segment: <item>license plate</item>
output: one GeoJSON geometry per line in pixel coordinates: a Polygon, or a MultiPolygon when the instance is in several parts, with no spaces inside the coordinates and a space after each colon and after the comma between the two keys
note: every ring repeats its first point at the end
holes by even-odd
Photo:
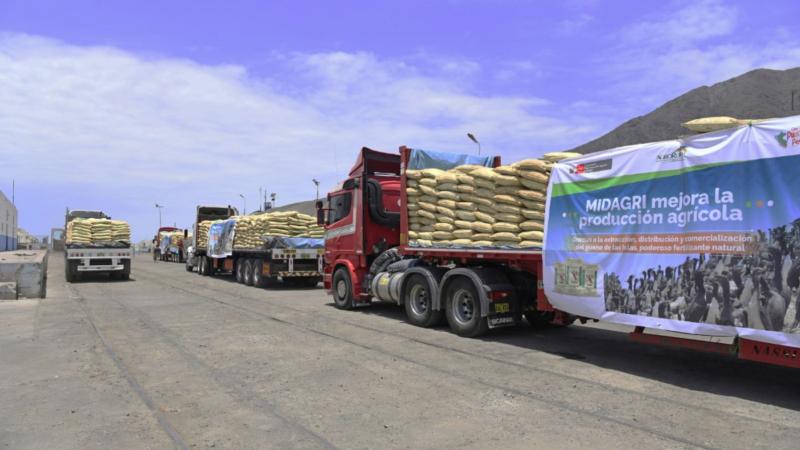
{"type": "Polygon", "coordinates": [[[494,312],[497,313],[508,313],[510,310],[510,305],[507,303],[498,303],[494,304],[494,312]]]}

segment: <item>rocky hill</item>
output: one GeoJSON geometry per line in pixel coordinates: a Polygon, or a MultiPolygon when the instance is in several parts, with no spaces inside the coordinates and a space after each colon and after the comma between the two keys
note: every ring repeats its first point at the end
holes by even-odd
{"type": "Polygon", "coordinates": [[[716,116],[729,116],[745,119],[752,119],[782,117],[793,115],[800,115],[800,67],[786,70],[757,69],[731,79],[709,86],[698,87],[666,103],[648,114],[631,119],[603,136],[570,150],[581,153],[586,153],[626,145],[663,140],[673,139],[689,132],[679,124],[699,117],[716,116]]]}

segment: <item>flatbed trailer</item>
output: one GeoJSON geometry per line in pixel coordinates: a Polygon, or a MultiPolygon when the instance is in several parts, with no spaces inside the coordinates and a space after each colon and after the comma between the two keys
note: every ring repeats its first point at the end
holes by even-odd
{"type": "MultiPolygon", "coordinates": [[[[107,273],[111,279],[126,280],[130,278],[133,251],[130,242],[114,242],[90,244],[82,244],[64,241],[65,267],[65,277],[67,282],[73,282],[79,280],[84,273],[107,273]]],[[[66,209],[64,230],[67,230],[69,222],[75,219],[109,219],[111,218],[101,211],[75,210],[66,209]]]]}
{"type": "Polygon", "coordinates": [[[238,283],[258,287],[268,287],[280,281],[287,285],[302,287],[316,287],[322,279],[323,256],[324,248],[278,248],[234,249],[230,255],[224,256],[215,256],[207,255],[200,263],[199,274],[207,276],[224,275],[233,275],[238,283]]]}
{"type": "MultiPolygon", "coordinates": [[[[598,320],[573,315],[554,308],[544,293],[543,257],[541,249],[455,248],[418,247],[409,244],[405,170],[408,166],[412,149],[401,147],[398,155],[363,148],[347,179],[336,189],[328,194],[325,255],[324,286],[332,296],[336,307],[346,309],[368,306],[373,298],[403,306],[410,323],[423,327],[432,327],[446,321],[454,333],[475,338],[492,328],[519,325],[524,317],[531,326],[566,326],[576,321],[598,320]]],[[[714,342],[703,336],[673,333],[649,334],[644,327],[635,327],[629,337],[638,342],[726,354],[742,359],[800,368],[800,355],[797,348],[756,341],[736,336],[731,343],[714,342]]],[[[492,168],[501,164],[497,156],[491,163],[492,168]]]]}

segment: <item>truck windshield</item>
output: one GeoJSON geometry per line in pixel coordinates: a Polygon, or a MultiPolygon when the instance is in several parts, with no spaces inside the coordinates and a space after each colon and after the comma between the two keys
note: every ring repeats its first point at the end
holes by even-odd
{"type": "Polygon", "coordinates": [[[350,214],[352,194],[351,192],[344,193],[331,196],[330,201],[330,206],[328,220],[328,225],[337,222],[350,214]]]}

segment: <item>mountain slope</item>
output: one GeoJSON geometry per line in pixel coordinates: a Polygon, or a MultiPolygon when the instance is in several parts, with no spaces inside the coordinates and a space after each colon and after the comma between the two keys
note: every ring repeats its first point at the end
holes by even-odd
{"type": "Polygon", "coordinates": [[[751,119],[781,117],[800,114],[800,67],[786,70],[757,69],[731,79],[709,86],[703,86],[692,90],[666,103],[648,114],[631,119],[608,133],[583,145],[576,147],[570,151],[585,153],[626,145],[672,139],[691,133],[679,124],[693,119],[710,116],[730,116],[743,119],[751,119]]]}

